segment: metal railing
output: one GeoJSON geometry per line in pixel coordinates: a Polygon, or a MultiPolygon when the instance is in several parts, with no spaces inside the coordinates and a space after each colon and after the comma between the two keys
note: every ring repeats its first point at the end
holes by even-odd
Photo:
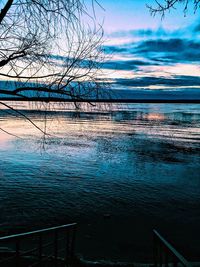
{"type": "Polygon", "coordinates": [[[155,230],[153,230],[154,244],[154,263],[155,267],[162,266],[171,267],[169,266],[175,267],[180,266],[191,267],[191,263],[189,262],[168,242],[155,230]]]}
{"type": "Polygon", "coordinates": [[[69,224],[25,233],[7,236],[0,238],[0,266],[2,267],[6,266],[7,267],[15,266],[13,267],[23,267],[46,266],[52,266],[56,267],[61,266],[72,266],[74,257],[74,250],[76,227],[76,223],[72,223],[74,224],[69,224]]]}

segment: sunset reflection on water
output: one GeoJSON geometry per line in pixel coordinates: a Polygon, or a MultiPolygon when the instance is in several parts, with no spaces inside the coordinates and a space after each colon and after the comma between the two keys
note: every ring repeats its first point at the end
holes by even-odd
{"type": "Polygon", "coordinates": [[[99,111],[98,108],[92,110],[93,106],[91,109],[74,110],[73,104],[62,106],[57,106],[52,109],[48,108],[46,113],[45,109],[40,107],[40,111],[35,111],[36,106],[32,106],[32,110],[25,109],[26,104],[20,109],[30,120],[30,121],[18,114],[9,114],[2,112],[0,114],[1,119],[0,122],[0,142],[5,144],[10,140],[20,137],[31,139],[35,139],[43,137],[45,131],[48,135],[45,138],[65,138],[72,137],[77,140],[82,136],[95,137],[110,134],[111,136],[115,133],[133,133],[139,135],[145,135],[150,138],[154,137],[163,139],[167,138],[172,140],[194,142],[196,136],[198,142],[200,115],[198,111],[198,107],[194,105],[188,105],[186,110],[184,106],[172,105],[150,105],[140,104],[126,106],[126,110],[123,106],[117,108],[113,106],[113,110],[109,108],[99,111]],[[5,133],[6,132],[10,133],[10,135],[5,133]],[[11,136],[13,135],[18,137],[11,136]]]}

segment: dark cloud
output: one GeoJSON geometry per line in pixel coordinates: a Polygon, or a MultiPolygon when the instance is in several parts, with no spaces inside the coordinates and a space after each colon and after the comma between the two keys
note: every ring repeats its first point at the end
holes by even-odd
{"type": "Polygon", "coordinates": [[[199,33],[200,31],[200,23],[198,22],[193,28],[193,32],[195,33],[199,33]]]}
{"type": "Polygon", "coordinates": [[[103,63],[101,67],[105,69],[120,70],[137,70],[139,66],[146,66],[151,65],[151,63],[144,60],[112,60],[104,63],[103,63]]]}
{"type": "Polygon", "coordinates": [[[114,46],[106,46],[102,47],[105,49],[103,49],[104,53],[108,54],[117,53],[123,53],[127,51],[127,48],[113,45],[114,46]]]}
{"type": "Polygon", "coordinates": [[[143,56],[155,61],[163,62],[163,64],[183,63],[192,62],[199,62],[200,60],[200,44],[196,42],[191,40],[179,39],[171,39],[167,40],[157,40],[145,41],[139,44],[136,49],[135,48],[134,54],[142,54],[143,56]]]}
{"type": "MultiPolygon", "coordinates": [[[[124,55],[124,60],[111,60],[101,64],[101,67],[105,69],[121,70],[125,70],[129,71],[134,70],[138,70],[142,66],[172,65],[178,63],[196,63],[200,62],[200,43],[194,40],[190,40],[182,38],[172,38],[170,39],[157,39],[145,40],[137,42],[130,43],[123,45],[104,46],[104,52],[107,54],[117,54],[123,57],[124,55]],[[132,60],[131,57],[136,59],[132,60]]],[[[72,58],[68,58],[63,56],[51,55],[50,57],[55,60],[55,64],[62,65],[73,60],[72,58]]],[[[97,64],[97,62],[91,62],[87,60],[83,60],[80,62],[78,62],[79,67],[86,68],[92,64],[97,64]]],[[[151,32],[149,29],[149,36],[151,32]]]]}
{"type": "Polygon", "coordinates": [[[159,39],[157,40],[153,40],[145,41],[140,44],[137,46],[136,50],[138,53],[161,52],[179,52],[186,48],[186,44],[185,40],[179,39],[171,39],[165,40],[159,39]]]}
{"type": "Polygon", "coordinates": [[[153,65],[160,63],[165,64],[183,63],[192,62],[200,62],[200,45],[197,41],[178,38],[173,38],[171,39],[164,39],[150,40],[140,41],[138,44],[132,43],[123,47],[121,46],[109,46],[109,50],[114,53],[116,52],[122,55],[124,54],[137,57],[144,58],[144,60],[151,60],[153,65]]]}
{"type": "Polygon", "coordinates": [[[133,47],[132,43],[129,43],[125,45],[116,45],[104,46],[103,49],[104,53],[107,54],[124,54],[133,52],[132,49],[132,45],[133,47]]]}
{"type": "Polygon", "coordinates": [[[148,28],[150,29],[137,29],[121,31],[114,32],[110,34],[109,33],[109,38],[118,38],[130,36],[135,37],[150,37],[157,36],[158,38],[162,36],[167,36],[168,34],[165,29],[164,29],[161,27],[155,30],[155,29],[148,28]]]}
{"type": "MultiPolygon", "coordinates": [[[[101,64],[101,68],[115,70],[137,70],[139,66],[146,66],[151,65],[151,63],[147,61],[143,60],[132,60],[126,59],[128,60],[109,60],[99,64],[101,64]]],[[[67,61],[73,60],[72,58],[68,58],[63,56],[51,55],[49,56],[53,59],[59,60],[59,62],[54,62],[54,64],[61,65],[63,66],[67,61]]],[[[95,66],[98,65],[98,62],[96,61],[80,60],[82,61],[78,62],[80,67],[82,68],[86,68],[93,63],[95,66]]],[[[159,64],[158,62],[157,65],[159,64]]]]}
{"type": "Polygon", "coordinates": [[[187,40],[183,39],[174,38],[172,39],[162,40],[162,39],[146,41],[143,42],[137,46],[136,51],[141,52],[173,52],[175,53],[185,51],[191,51],[191,50],[195,51],[199,51],[200,47],[200,44],[196,42],[191,40],[187,40]]]}
{"type": "Polygon", "coordinates": [[[164,86],[162,87],[171,86],[200,86],[200,77],[192,76],[178,75],[180,76],[172,76],[171,78],[159,77],[144,77],[132,79],[126,79],[120,78],[115,80],[115,84],[124,86],[135,87],[140,87],[157,86],[164,86]]]}

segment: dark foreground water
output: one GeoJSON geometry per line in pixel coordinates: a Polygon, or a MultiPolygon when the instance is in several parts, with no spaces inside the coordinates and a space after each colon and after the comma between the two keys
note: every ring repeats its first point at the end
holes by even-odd
{"type": "Polygon", "coordinates": [[[28,229],[37,229],[42,227],[75,221],[79,223],[79,230],[77,242],[77,251],[88,259],[107,259],[128,261],[133,260],[143,261],[151,259],[152,241],[152,229],[156,228],[186,256],[193,260],[197,260],[200,254],[200,109],[200,105],[144,104],[102,108],[99,112],[97,108],[75,112],[71,106],[65,106],[65,110],[58,112],[48,111],[47,116],[47,124],[42,123],[45,116],[44,112],[25,111],[27,115],[42,129],[46,128],[52,135],[45,138],[38,130],[27,121],[4,111],[0,110],[0,127],[21,138],[13,137],[0,130],[0,234],[24,231],[28,229]]]}

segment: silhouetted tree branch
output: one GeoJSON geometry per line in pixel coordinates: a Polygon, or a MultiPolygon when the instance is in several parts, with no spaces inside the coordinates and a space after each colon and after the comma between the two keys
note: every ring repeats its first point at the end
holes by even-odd
{"type": "Polygon", "coordinates": [[[8,11],[13,3],[13,0],[8,0],[4,7],[4,8],[1,9],[0,16],[0,24],[6,15],[8,11]]]}
{"type": "Polygon", "coordinates": [[[150,10],[151,13],[154,17],[158,12],[163,18],[166,12],[171,10],[172,9],[176,9],[177,5],[180,4],[183,6],[183,11],[186,16],[190,3],[193,7],[194,14],[200,6],[200,0],[161,0],[163,1],[156,0],[155,2],[155,6],[149,5],[147,3],[147,6],[150,10]]]}
{"type": "MultiPolygon", "coordinates": [[[[103,30],[101,26],[97,24],[94,18],[96,13],[90,15],[87,10],[84,0],[8,0],[0,2],[0,80],[9,80],[14,82],[14,88],[0,88],[0,95],[10,95],[18,97],[31,99],[32,93],[39,98],[47,96],[49,101],[59,94],[60,99],[68,97],[75,100],[83,98],[91,93],[98,98],[100,85],[99,80],[101,73],[101,64],[104,60],[101,49],[103,30]]],[[[91,0],[92,7],[94,11],[94,4],[99,2],[91,0]]],[[[0,104],[6,106],[1,101],[0,104]]]]}
{"type": "MultiPolygon", "coordinates": [[[[82,81],[87,82],[90,87],[97,87],[97,81],[100,62],[103,60],[100,49],[103,33],[102,27],[96,27],[93,20],[93,29],[84,23],[81,15],[86,14],[84,2],[80,0],[56,0],[48,0],[44,1],[40,0],[16,0],[12,1],[7,1],[1,11],[0,16],[0,77],[7,78],[20,82],[20,91],[23,92],[23,84],[27,91],[27,85],[30,81],[34,82],[32,90],[37,91],[36,82],[41,89],[40,83],[45,84],[45,91],[49,90],[49,94],[58,89],[59,94],[73,88],[80,87],[82,81]]],[[[84,85],[82,89],[84,92],[84,85]]]]}

